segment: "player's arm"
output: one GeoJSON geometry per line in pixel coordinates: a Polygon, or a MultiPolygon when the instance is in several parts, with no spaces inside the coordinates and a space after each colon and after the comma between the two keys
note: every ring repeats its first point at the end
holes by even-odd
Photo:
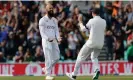
{"type": "Polygon", "coordinates": [[[60,38],[59,33],[58,24],[55,29],[56,29],[56,37],[58,41],[60,38]]]}
{"type": "Polygon", "coordinates": [[[47,34],[46,36],[44,29],[45,31],[45,27],[46,27],[43,19],[40,19],[39,23],[39,27],[40,33],[42,37],[43,38],[51,42],[54,41],[52,39],[48,38],[47,34]]]}
{"type": "Polygon", "coordinates": [[[85,26],[84,26],[82,22],[79,23],[80,29],[82,31],[86,31],[90,29],[88,28],[85,26]]]}
{"type": "Polygon", "coordinates": [[[90,22],[88,22],[85,27],[83,24],[82,18],[81,14],[78,18],[79,24],[81,31],[85,31],[89,30],[90,26],[90,24],[89,26],[90,22]],[[89,23],[89,24],[88,25],[88,23],[89,23]]]}
{"type": "Polygon", "coordinates": [[[55,18],[55,21],[56,25],[55,30],[57,41],[61,41],[61,38],[59,34],[58,22],[55,18]]]}

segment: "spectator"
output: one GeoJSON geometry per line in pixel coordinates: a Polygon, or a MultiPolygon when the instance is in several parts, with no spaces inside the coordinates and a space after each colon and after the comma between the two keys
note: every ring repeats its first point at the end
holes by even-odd
{"type": "Polygon", "coordinates": [[[113,4],[113,9],[112,16],[117,17],[119,8],[121,7],[121,2],[119,1],[114,1],[113,4]]]}
{"type": "Polygon", "coordinates": [[[68,42],[66,36],[65,37],[63,32],[60,32],[60,36],[62,39],[60,43],[59,42],[59,47],[61,56],[61,60],[65,60],[67,58],[65,52],[65,51],[68,47],[68,42]]]}
{"type": "Polygon", "coordinates": [[[118,40],[119,42],[120,46],[119,49],[120,47],[121,58],[125,57],[124,56],[125,47],[124,46],[124,36],[122,35],[122,31],[118,31],[120,32],[117,32],[115,36],[116,43],[116,45],[118,40]]]}
{"type": "Polygon", "coordinates": [[[123,49],[121,46],[122,45],[120,40],[116,40],[115,53],[115,60],[122,60],[124,58],[124,54],[123,49]]]}
{"type": "Polygon", "coordinates": [[[7,63],[11,63],[9,62],[14,63],[14,61],[13,61],[11,56],[7,55],[9,56],[6,57],[7,63]]]}
{"type": "Polygon", "coordinates": [[[37,46],[36,49],[35,56],[33,57],[33,61],[39,62],[43,62],[44,60],[44,56],[42,52],[42,50],[40,46],[37,46]]]}
{"type": "Polygon", "coordinates": [[[132,32],[128,37],[127,40],[127,46],[130,46],[132,41],[133,41],[133,29],[132,32]]]}
{"type": "Polygon", "coordinates": [[[133,42],[131,42],[131,44],[128,48],[126,53],[128,57],[128,61],[131,62],[133,62],[133,42]]]}
{"type": "Polygon", "coordinates": [[[105,19],[107,24],[107,29],[111,29],[112,23],[112,10],[113,12],[112,3],[108,1],[106,3],[104,16],[105,19]]]}
{"type": "Polygon", "coordinates": [[[94,1],[93,5],[95,5],[93,7],[101,9],[100,10],[100,15],[103,19],[104,13],[103,15],[104,10],[103,6],[102,6],[100,1],[94,1]]]}
{"type": "Polygon", "coordinates": [[[113,51],[114,47],[114,38],[112,33],[109,29],[106,33],[106,37],[105,38],[107,47],[107,51],[106,60],[113,60],[113,56],[114,54],[113,53],[114,49],[113,51]],[[110,58],[112,59],[109,59],[110,58]]]}
{"type": "Polygon", "coordinates": [[[78,20],[78,16],[82,14],[79,13],[81,13],[78,7],[79,6],[75,6],[73,10],[72,16],[73,22],[74,25],[77,26],[78,20]]]}
{"type": "Polygon", "coordinates": [[[0,62],[4,62],[2,63],[6,62],[6,60],[2,52],[0,52],[0,62]]]}
{"type": "Polygon", "coordinates": [[[23,48],[24,47],[20,46],[18,48],[18,52],[17,50],[16,54],[14,58],[15,62],[17,62],[22,63],[24,60],[24,56],[23,58],[24,53],[23,48]]]}
{"type": "Polygon", "coordinates": [[[66,13],[64,11],[59,15],[58,20],[58,22],[62,22],[61,23],[65,21],[66,19],[66,13]]]}
{"type": "Polygon", "coordinates": [[[0,52],[2,52],[5,57],[7,56],[6,53],[6,40],[3,40],[0,44],[0,52]]]}
{"type": "Polygon", "coordinates": [[[75,32],[75,35],[73,36],[77,37],[78,42],[77,45],[77,49],[80,49],[83,45],[85,42],[85,41],[82,35],[81,36],[81,32],[77,29],[73,32],[75,32]]]}
{"type": "Polygon", "coordinates": [[[2,40],[7,40],[8,34],[8,32],[6,30],[6,26],[1,26],[1,28],[0,32],[1,30],[0,35],[0,42],[2,42],[2,40]]]}
{"type": "Polygon", "coordinates": [[[67,34],[74,29],[74,25],[73,24],[72,19],[67,19],[64,23],[64,27],[66,30],[67,34]]]}
{"type": "Polygon", "coordinates": [[[133,22],[133,13],[131,4],[129,4],[126,6],[127,12],[127,23],[128,21],[133,22]]]}
{"type": "Polygon", "coordinates": [[[66,56],[66,60],[68,60],[73,59],[71,57],[71,53],[69,49],[68,48],[65,50],[66,56]]]}
{"type": "Polygon", "coordinates": [[[74,32],[70,32],[68,36],[68,47],[70,50],[70,54],[71,52],[72,59],[76,59],[77,54],[76,50],[78,41],[77,37],[76,37],[74,32]]]}
{"type": "Polygon", "coordinates": [[[125,30],[126,36],[126,38],[130,35],[133,28],[133,24],[130,20],[128,23],[127,21],[126,32],[125,30]]]}
{"type": "Polygon", "coordinates": [[[28,48],[24,56],[24,62],[30,62],[34,59],[33,58],[29,50],[28,48]]]}
{"type": "MultiPolygon", "coordinates": [[[[87,23],[89,19],[90,20],[92,18],[93,18],[91,13],[91,9],[92,8],[88,9],[87,13],[81,13],[83,14],[84,22],[85,23],[87,23]]],[[[103,14],[103,13],[102,12],[102,14],[103,14]]]]}
{"type": "Polygon", "coordinates": [[[5,53],[9,56],[13,57],[15,54],[17,50],[16,38],[15,40],[14,36],[15,38],[15,34],[13,32],[9,32],[9,36],[8,34],[9,38],[7,41],[6,46],[7,53],[5,53]]]}
{"type": "Polygon", "coordinates": [[[27,38],[28,36],[27,44],[29,46],[27,46],[32,54],[33,57],[35,50],[35,49],[37,45],[37,42],[35,38],[34,39],[35,35],[34,37],[34,31],[32,30],[28,33],[28,34],[27,38]]]}
{"type": "Polygon", "coordinates": [[[17,42],[16,42],[18,46],[22,46],[24,50],[24,52],[25,52],[27,48],[27,43],[28,45],[26,38],[25,40],[25,35],[24,34],[20,32],[19,34],[18,32],[18,37],[17,42]]]}
{"type": "Polygon", "coordinates": [[[112,30],[114,35],[116,35],[118,31],[119,32],[122,31],[123,24],[121,23],[123,22],[122,18],[119,17],[115,19],[113,23],[112,27],[111,31],[112,30]]]}

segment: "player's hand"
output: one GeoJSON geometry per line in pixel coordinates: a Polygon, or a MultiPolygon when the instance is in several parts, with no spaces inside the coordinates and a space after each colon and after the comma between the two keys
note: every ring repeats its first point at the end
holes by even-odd
{"type": "Polygon", "coordinates": [[[49,38],[48,39],[49,42],[53,42],[53,39],[49,38]]]}
{"type": "Polygon", "coordinates": [[[62,39],[62,38],[61,36],[58,40],[58,43],[61,43],[62,39]]]}
{"type": "Polygon", "coordinates": [[[79,24],[80,23],[82,23],[82,17],[81,13],[78,17],[79,24]]]}

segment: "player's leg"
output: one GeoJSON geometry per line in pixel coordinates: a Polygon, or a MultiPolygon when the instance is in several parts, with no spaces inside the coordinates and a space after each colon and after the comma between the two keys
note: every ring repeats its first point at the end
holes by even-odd
{"type": "Polygon", "coordinates": [[[59,53],[60,53],[58,46],[58,44],[56,44],[52,42],[51,41],[51,45],[48,45],[52,47],[53,48],[48,48],[51,50],[46,50],[45,52],[50,54],[46,54],[46,60],[47,58],[46,62],[46,80],[54,80],[54,77],[51,76],[51,73],[52,69],[54,66],[58,61],[60,57],[59,53]],[[48,56],[49,57],[47,57],[47,56],[48,56]]]}
{"type": "Polygon", "coordinates": [[[45,75],[47,76],[51,76],[51,69],[52,71],[51,67],[52,63],[51,57],[50,53],[51,55],[51,51],[47,49],[45,49],[45,75]]]}
{"type": "Polygon", "coordinates": [[[78,73],[78,69],[80,68],[81,62],[85,61],[89,56],[93,50],[91,49],[93,48],[90,48],[85,44],[81,49],[77,58],[77,60],[74,68],[73,75],[77,75],[78,73]]]}
{"type": "Polygon", "coordinates": [[[100,53],[101,50],[99,49],[93,49],[93,52],[91,54],[91,58],[93,65],[94,73],[93,80],[98,79],[99,75],[100,75],[100,71],[98,61],[98,57],[100,53]]]}
{"type": "Polygon", "coordinates": [[[60,51],[57,43],[55,42],[53,43],[52,44],[52,53],[51,57],[52,61],[52,66],[53,68],[55,64],[59,61],[60,57],[60,51]]]}
{"type": "Polygon", "coordinates": [[[51,58],[52,52],[52,46],[50,42],[46,41],[42,41],[42,44],[45,58],[45,70],[44,69],[43,67],[43,71],[45,71],[46,78],[46,80],[49,79],[51,80],[55,78],[51,77],[51,73],[52,67],[51,68],[52,62],[51,58]]]}
{"type": "Polygon", "coordinates": [[[81,49],[77,58],[76,64],[75,65],[74,70],[71,75],[71,73],[66,73],[66,74],[71,80],[75,80],[78,73],[78,69],[80,68],[81,62],[86,60],[89,56],[93,50],[91,49],[93,48],[88,48],[90,47],[86,46],[86,43],[81,49]]]}

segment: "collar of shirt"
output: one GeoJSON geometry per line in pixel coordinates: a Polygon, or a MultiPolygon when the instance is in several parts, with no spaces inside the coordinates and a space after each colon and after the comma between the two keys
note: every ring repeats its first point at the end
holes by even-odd
{"type": "Polygon", "coordinates": [[[94,18],[100,18],[100,16],[94,16],[94,18]]]}

